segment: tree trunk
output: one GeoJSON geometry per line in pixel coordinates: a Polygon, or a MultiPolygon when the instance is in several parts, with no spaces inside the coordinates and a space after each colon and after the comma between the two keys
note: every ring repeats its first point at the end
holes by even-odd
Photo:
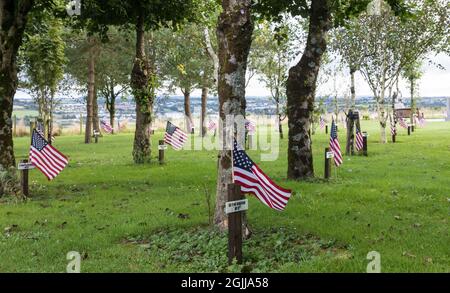
{"type": "Polygon", "coordinates": [[[352,68],[350,68],[350,74],[351,82],[350,86],[351,98],[351,103],[350,107],[351,109],[355,109],[356,94],[355,87],[355,72],[357,71],[352,68]]]}
{"type": "Polygon", "coordinates": [[[355,140],[354,133],[354,122],[352,118],[353,114],[353,110],[351,108],[348,112],[347,119],[346,124],[347,122],[347,134],[346,149],[345,151],[346,155],[353,155],[354,153],[354,138],[355,140]]]}
{"type": "Polygon", "coordinates": [[[410,101],[411,112],[410,121],[411,125],[414,125],[414,117],[415,107],[414,90],[414,78],[410,78],[410,96],[411,94],[410,101]]]}
{"type": "Polygon", "coordinates": [[[229,0],[222,0],[222,6],[223,10],[220,15],[217,30],[217,34],[219,45],[219,77],[218,86],[220,123],[220,131],[222,142],[222,149],[219,153],[218,160],[218,170],[215,214],[214,221],[216,226],[222,231],[228,227],[227,217],[224,212],[225,203],[227,199],[227,190],[228,184],[232,182],[232,164],[231,151],[226,143],[231,140],[226,136],[231,136],[233,132],[228,129],[224,129],[225,120],[228,115],[235,116],[240,115],[245,116],[245,109],[246,105],[245,94],[245,80],[247,65],[247,60],[252,40],[253,24],[251,17],[251,0],[243,0],[239,1],[229,0]]]}
{"type": "Polygon", "coordinates": [[[312,177],[314,176],[312,148],[312,144],[310,134],[310,123],[314,107],[314,101],[317,76],[319,71],[321,59],[323,54],[326,49],[326,34],[330,27],[330,10],[328,6],[328,0],[316,0],[312,2],[310,14],[308,37],[305,50],[298,64],[290,69],[287,84],[287,108],[289,132],[288,161],[288,170],[287,174],[289,179],[298,179],[312,177]]]}
{"type": "Polygon", "coordinates": [[[107,92],[106,96],[105,94],[106,104],[106,109],[108,110],[109,114],[110,125],[111,125],[113,129],[111,133],[114,134],[115,111],[115,104],[116,96],[114,90],[114,85],[112,82],[109,86],[108,84],[109,89],[107,92]]]}
{"type": "Polygon", "coordinates": [[[85,132],[85,143],[87,144],[91,143],[92,132],[93,126],[93,105],[95,97],[94,98],[95,92],[95,68],[94,37],[90,36],[88,40],[89,45],[90,45],[89,49],[88,62],[88,93],[86,105],[87,113],[86,117],[85,132]]]}
{"type": "Polygon", "coordinates": [[[92,105],[93,113],[93,117],[92,121],[93,125],[93,130],[96,132],[100,133],[100,124],[98,110],[98,100],[97,89],[94,83],[94,92],[92,105]]]}
{"type": "Polygon", "coordinates": [[[15,159],[13,146],[12,117],[14,95],[16,91],[18,82],[17,73],[17,56],[18,50],[21,44],[28,14],[35,2],[31,0],[14,1],[2,0],[0,2],[0,106],[0,188],[0,196],[9,192],[13,193],[17,191],[16,187],[17,183],[15,169],[15,159]]]}
{"type": "Polygon", "coordinates": [[[187,89],[187,88],[183,90],[184,100],[184,110],[186,125],[186,129],[187,133],[192,133],[194,132],[192,116],[190,106],[190,89],[187,89]]]}
{"type": "Polygon", "coordinates": [[[204,37],[205,47],[206,51],[213,63],[213,67],[214,69],[213,73],[214,77],[214,83],[217,88],[218,84],[218,79],[219,65],[219,61],[218,57],[213,48],[212,45],[210,37],[208,28],[204,28],[204,37]]]}
{"type": "Polygon", "coordinates": [[[278,128],[280,139],[283,139],[283,135],[282,122],[282,116],[280,112],[279,98],[277,98],[276,101],[276,114],[278,121],[278,128]]]}
{"type": "Polygon", "coordinates": [[[201,136],[203,137],[205,136],[207,132],[207,128],[205,120],[206,119],[207,111],[207,101],[209,89],[205,85],[202,89],[201,100],[201,136]]]}
{"type": "Polygon", "coordinates": [[[144,20],[144,15],[140,14],[137,21],[136,28],[136,54],[131,75],[131,86],[136,104],[136,125],[133,150],[133,158],[135,163],[142,163],[149,162],[151,158],[150,126],[152,119],[153,103],[155,94],[154,85],[154,70],[150,66],[149,62],[145,54],[144,20]]]}

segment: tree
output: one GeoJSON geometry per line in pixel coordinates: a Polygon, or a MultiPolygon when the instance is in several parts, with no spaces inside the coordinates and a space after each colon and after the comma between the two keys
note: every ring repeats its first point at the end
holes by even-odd
{"type": "Polygon", "coordinates": [[[135,55],[133,67],[131,72],[130,87],[136,103],[136,125],[133,148],[133,159],[135,163],[142,163],[149,162],[151,157],[150,138],[150,133],[149,129],[153,115],[153,106],[156,90],[156,69],[152,67],[146,54],[145,45],[145,32],[150,29],[155,30],[162,26],[174,26],[187,20],[192,20],[196,18],[195,8],[196,1],[192,0],[170,0],[165,1],[155,0],[147,0],[133,1],[131,0],[121,1],[86,0],[82,2],[82,11],[80,18],[87,21],[91,24],[91,29],[102,32],[107,31],[107,25],[134,26],[136,37],[135,55]]]}
{"type": "Polygon", "coordinates": [[[221,150],[219,153],[215,215],[214,220],[216,226],[223,231],[227,226],[227,220],[224,211],[225,204],[227,197],[227,192],[228,184],[232,182],[232,161],[230,145],[230,140],[233,136],[232,129],[224,128],[224,124],[227,116],[235,117],[241,115],[245,117],[246,100],[245,99],[245,80],[248,56],[252,40],[253,24],[251,13],[252,0],[235,1],[231,0],[222,0],[222,10],[217,28],[217,36],[219,47],[218,53],[219,59],[219,78],[218,83],[220,126],[221,134],[221,150]]]}
{"type": "MultiPolygon", "coordinates": [[[[445,39],[445,31],[443,27],[448,20],[448,9],[446,5],[441,6],[438,1],[423,1],[410,7],[411,13],[398,16],[386,2],[380,2],[382,6],[379,15],[362,14],[359,19],[349,22],[347,30],[354,36],[352,40],[357,47],[356,52],[360,53],[360,71],[371,89],[375,99],[380,127],[380,142],[387,143],[386,128],[388,116],[388,109],[386,105],[387,93],[391,94],[391,90],[398,80],[402,70],[406,69],[410,77],[414,78],[418,75],[414,71],[415,64],[429,52],[435,50],[439,50],[441,44],[445,39]]],[[[394,97],[399,93],[393,92],[394,97]]]]}
{"type": "Polygon", "coordinates": [[[250,57],[251,61],[249,66],[253,67],[254,71],[260,75],[259,80],[269,89],[271,98],[276,106],[276,114],[278,121],[280,138],[283,138],[282,122],[286,116],[286,97],[285,92],[289,66],[297,54],[298,42],[293,42],[299,39],[298,33],[302,30],[297,26],[302,23],[297,19],[290,19],[286,15],[278,25],[272,25],[266,21],[262,21],[255,30],[255,34],[250,53],[250,57]]]}
{"type": "Polygon", "coordinates": [[[88,144],[92,142],[93,131],[99,131],[98,126],[98,112],[96,88],[96,65],[98,57],[100,53],[102,44],[98,34],[94,34],[87,32],[85,28],[81,29],[74,29],[67,31],[65,38],[67,44],[66,55],[68,59],[68,63],[65,70],[77,83],[81,88],[81,93],[84,94],[87,90],[86,101],[86,114],[85,137],[85,143],[88,144]]]}
{"type": "Polygon", "coordinates": [[[21,79],[21,85],[27,89],[34,98],[38,105],[39,118],[45,125],[45,131],[48,135],[50,144],[53,126],[53,110],[56,103],[55,96],[59,84],[63,78],[63,67],[66,61],[64,53],[65,45],[62,36],[63,31],[62,20],[55,17],[51,11],[44,10],[32,13],[30,21],[36,23],[38,18],[40,21],[40,26],[28,26],[26,30],[26,39],[25,44],[21,49],[21,68],[22,72],[21,79]]]}
{"type": "Polygon", "coordinates": [[[193,124],[190,102],[190,98],[192,91],[196,88],[203,88],[202,99],[207,96],[207,89],[213,85],[213,65],[210,58],[205,53],[205,49],[202,45],[204,36],[201,27],[195,24],[184,25],[180,30],[173,32],[169,29],[160,30],[157,34],[159,52],[156,54],[162,59],[157,63],[161,63],[162,76],[169,81],[168,87],[171,92],[176,88],[180,89],[184,96],[184,112],[186,119],[186,127],[188,132],[191,132],[193,124]]]}
{"type": "Polygon", "coordinates": [[[97,63],[96,85],[97,91],[101,97],[105,99],[105,104],[106,108],[109,113],[109,119],[110,125],[114,127],[115,123],[116,106],[116,100],[122,96],[128,94],[130,86],[130,75],[133,58],[133,52],[131,44],[134,40],[133,36],[127,31],[120,31],[116,28],[111,27],[108,32],[108,40],[101,44],[101,48],[96,61],[97,63]]]}
{"type": "MultiPolygon", "coordinates": [[[[322,57],[327,47],[327,33],[332,27],[341,25],[344,20],[361,12],[367,5],[369,1],[361,0],[336,1],[328,0],[298,1],[291,0],[263,0],[258,2],[255,8],[259,13],[261,17],[280,21],[280,14],[285,11],[294,16],[309,18],[308,36],[304,52],[298,63],[289,70],[289,76],[287,82],[287,111],[289,123],[288,166],[287,178],[297,179],[313,177],[314,173],[310,131],[311,116],[314,110],[314,101],[317,77],[322,57]]],[[[395,11],[403,9],[403,5],[396,5],[395,11]]],[[[402,1],[390,0],[394,5],[402,1]]]]}
{"type": "Polygon", "coordinates": [[[36,4],[34,0],[18,0],[14,1],[4,0],[0,0],[0,42],[2,45],[0,47],[0,140],[0,195],[10,192],[16,192],[15,159],[13,146],[12,129],[12,113],[14,96],[18,85],[17,68],[17,58],[18,52],[23,40],[23,36],[30,12],[33,8],[37,10],[46,8],[54,5],[53,1],[47,1],[43,0],[36,4]]]}

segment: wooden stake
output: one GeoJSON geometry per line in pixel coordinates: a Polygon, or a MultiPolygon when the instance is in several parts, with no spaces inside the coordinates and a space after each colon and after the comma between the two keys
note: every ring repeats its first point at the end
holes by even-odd
{"type": "MultiPolygon", "coordinates": [[[[242,212],[229,213],[228,216],[228,263],[231,264],[235,258],[239,265],[242,263],[242,212]]],[[[236,184],[232,183],[228,185],[228,196],[227,201],[233,201],[240,200],[244,198],[241,192],[240,186],[236,184]]]]}
{"type": "Polygon", "coordinates": [[[325,161],[324,174],[324,178],[327,179],[329,179],[331,174],[331,158],[327,158],[327,153],[330,152],[330,148],[326,146],[324,155],[325,161]]]}
{"type": "Polygon", "coordinates": [[[328,134],[328,125],[325,125],[325,133],[328,134]]]}
{"type": "Polygon", "coordinates": [[[161,164],[161,165],[165,163],[164,160],[164,153],[165,151],[163,147],[160,146],[165,146],[164,140],[159,140],[159,164],[161,164]]]}
{"type": "Polygon", "coordinates": [[[367,145],[367,133],[365,132],[363,132],[363,154],[364,156],[368,156],[367,145]]]}
{"type": "MultiPolygon", "coordinates": [[[[25,170],[21,170],[21,182],[22,192],[25,197],[28,197],[29,195],[29,178],[28,174],[29,170],[27,169],[23,169],[25,170]]],[[[25,159],[20,162],[24,163],[28,163],[28,159],[25,159]]]]}
{"type": "Polygon", "coordinates": [[[411,134],[411,126],[408,126],[407,131],[409,137],[411,134]]]}

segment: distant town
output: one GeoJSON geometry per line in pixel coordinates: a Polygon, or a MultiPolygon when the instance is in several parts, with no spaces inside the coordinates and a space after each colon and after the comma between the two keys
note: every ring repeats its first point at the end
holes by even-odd
{"type": "MultiPolygon", "coordinates": [[[[83,97],[76,99],[60,99],[57,104],[54,114],[55,120],[61,125],[66,126],[78,123],[81,115],[85,116],[86,108],[83,97]]],[[[184,112],[184,98],[181,96],[162,96],[157,98],[155,105],[155,113],[158,118],[175,118],[182,117],[184,112]]],[[[247,99],[247,112],[251,115],[273,115],[275,112],[275,105],[272,99],[265,97],[249,96],[247,99]]],[[[35,116],[37,112],[37,106],[33,99],[27,98],[16,98],[14,102],[14,111],[18,117],[27,121],[35,116]]],[[[126,120],[135,121],[135,106],[133,100],[130,98],[126,99],[118,100],[116,106],[116,116],[118,120],[126,120]]],[[[439,109],[447,106],[447,97],[421,97],[417,102],[418,108],[430,108],[439,109]]],[[[357,109],[369,111],[375,111],[375,103],[372,97],[367,96],[357,97],[356,104],[357,109]]],[[[207,114],[213,116],[217,115],[218,103],[218,98],[212,96],[208,98],[207,107],[207,114]]],[[[199,114],[201,107],[201,98],[194,95],[191,99],[191,108],[195,116],[199,114]]],[[[103,119],[108,119],[109,115],[105,107],[104,99],[99,98],[99,117],[103,119]]],[[[329,97],[322,100],[328,112],[333,112],[335,108],[335,103],[333,98],[329,97]]],[[[346,108],[346,103],[344,99],[338,97],[338,108],[342,109],[346,108]]],[[[407,108],[409,105],[409,98],[403,98],[402,102],[407,108]]]]}

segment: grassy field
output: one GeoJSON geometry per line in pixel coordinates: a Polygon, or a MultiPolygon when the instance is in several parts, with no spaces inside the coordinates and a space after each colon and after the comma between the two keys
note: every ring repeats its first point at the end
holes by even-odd
{"type": "MultiPolygon", "coordinates": [[[[64,272],[67,264],[66,255],[68,251],[79,251],[83,257],[81,268],[82,272],[163,272],[233,270],[243,271],[243,268],[221,268],[217,263],[226,261],[226,242],[222,236],[212,236],[208,231],[208,211],[205,199],[205,188],[214,195],[217,161],[215,151],[166,151],[167,164],[159,167],[156,158],[152,164],[137,166],[131,163],[132,133],[103,137],[99,144],[85,145],[81,136],[63,136],[57,138],[56,147],[70,157],[70,165],[54,181],[49,182],[36,169],[30,172],[32,198],[25,202],[4,199],[0,204],[0,272],[64,272]],[[183,253],[198,250],[198,256],[184,256],[183,253]]],[[[332,170],[333,178],[328,182],[319,179],[323,174],[323,149],[327,146],[329,137],[321,131],[313,137],[315,171],[318,179],[298,182],[286,180],[286,140],[282,141],[280,158],[273,162],[261,162],[260,167],[279,184],[295,191],[284,213],[277,213],[250,197],[248,218],[255,234],[244,246],[244,262],[255,271],[304,272],[365,272],[368,261],[365,257],[369,251],[378,251],[381,255],[381,271],[386,272],[450,272],[449,202],[450,194],[450,124],[442,122],[431,123],[407,137],[405,129],[399,129],[398,143],[378,144],[378,129],[374,122],[363,121],[362,128],[369,132],[369,157],[356,156],[344,158],[344,164],[337,170],[332,170]],[[287,248],[284,255],[275,255],[272,250],[287,248]]],[[[26,157],[29,145],[29,137],[15,139],[15,149],[18,159],[26,157]]],[[[157,133],[153,138],[153,156],[157,155],[156,144],[163,134],[157,133]]],[[[259,163],[259,156],[253,151],[249,154],[259,163]]],[[[340,131],[342,148],[345,135],[340,131]]]]}

